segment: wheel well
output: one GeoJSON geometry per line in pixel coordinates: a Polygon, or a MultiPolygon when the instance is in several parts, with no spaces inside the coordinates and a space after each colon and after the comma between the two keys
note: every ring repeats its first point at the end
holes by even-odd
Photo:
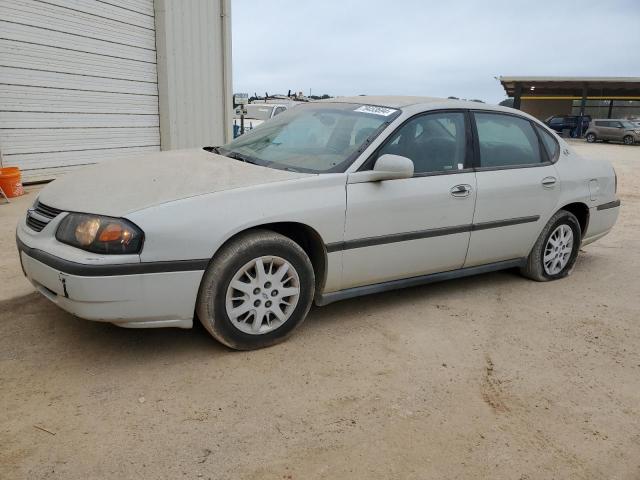
{"type": "Polygon", "coordinates": [[[311,261],[314,271],[316,282],[316,294],[322,292],[325,283],[327,270],[327,257],[325,245],[321,237],[316,230],[304,224],[296,222],[279,222],[266,224],[257,225],[237,233],[226,241],[225,244],[233,240],[240,234],[248,231],[260,229],[273,231],[287,237],[299,245],[305,252],[311,261]]]}
{"type": "Polygon", "coordinates": [[[577,218],[580,225],[581,231],[583,238],[588,227],[589,217],[589,209],[586,204],[578,202],[563,206],[562,209],[567,211],[573,214],[577,218]]]}

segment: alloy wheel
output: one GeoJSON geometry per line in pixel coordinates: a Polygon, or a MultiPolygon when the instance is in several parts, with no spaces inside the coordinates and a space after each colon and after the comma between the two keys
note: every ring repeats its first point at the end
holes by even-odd
{"type": "Polygon", "coordinates": [[[543,264],[545,272],[549,275],[555,275],[559,273],[565,268],[569,261],[573,250],[573,231],[569,225],[561,224],[553,231],[548,240],[544,250],[543,264]]]}
{"type": "Polygon", "coordinates": [[[297,272],[291,263],[281,257],[273,256],[261,256],[248,262],[235,273],[227,289],[226,296],[226,312],[231,322],[236,328],[244,333],[254,335],[260,335],[268,333],[282,326],[291,316],[297,306],[300,295],[300,280],[297,272]]]}

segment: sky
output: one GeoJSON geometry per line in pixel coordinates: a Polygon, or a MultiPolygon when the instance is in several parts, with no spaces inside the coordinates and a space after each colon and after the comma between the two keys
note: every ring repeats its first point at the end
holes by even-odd
{"type": "Polygon", "coordinates": [[[447,1],[417,0],[232,0],[233,92],[258,93],[286,93],[289,89],[307,94],[354,95],[363,94],[416,95],[478,99],[495,104],[507,97],[496,76],[640,76],[640,0],[569,0],[543,1],[451,0],[447,1]]]}

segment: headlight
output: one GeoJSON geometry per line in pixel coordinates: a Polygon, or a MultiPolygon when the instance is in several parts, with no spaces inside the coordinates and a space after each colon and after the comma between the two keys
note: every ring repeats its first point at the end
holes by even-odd
{"type": "Polygon", "coordinates": [[[103,254],[135,254],[140,252],[144,236],[142,231],[128,220],[88,214],[70,213],[61,222],[56,233],[56,240],[91,252],[103,254]]]}

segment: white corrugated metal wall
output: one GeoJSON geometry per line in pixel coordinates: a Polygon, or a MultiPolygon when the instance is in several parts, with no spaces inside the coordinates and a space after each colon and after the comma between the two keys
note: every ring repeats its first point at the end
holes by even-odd
{"type": "Polygon", "coordinates": [[[25,181],[48,179],[82,165],[98,162],[125,153],[159,150],[160,143],[154,12],[153,0],[2,0],[0,4],[0,150],[4,166],[20,166],[25,181]]]}
{"type": "Polygon", "coordinates": [[[231,140],[232,113],[231,72],[231,0],[192,0],[186,1],[156,0],[156,28],[161,131],[162,149],[188,148],[206,145],[220,145],[231,140]]]}

